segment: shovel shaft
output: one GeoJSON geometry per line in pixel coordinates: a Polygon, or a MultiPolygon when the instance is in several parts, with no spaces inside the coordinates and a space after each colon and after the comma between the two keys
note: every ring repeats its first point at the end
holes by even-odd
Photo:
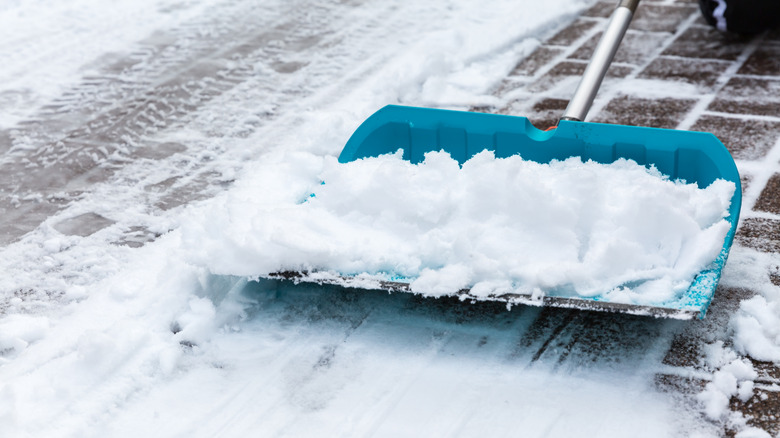
{"type": "Polygon", "coordinates": [[[583,121],[587,114],[592,104],[623,37],[628,27],[640,0],[621,0],[618,6],[612,14],[607,27],[597,45],[577,88],[561,120],[583,121]]]}

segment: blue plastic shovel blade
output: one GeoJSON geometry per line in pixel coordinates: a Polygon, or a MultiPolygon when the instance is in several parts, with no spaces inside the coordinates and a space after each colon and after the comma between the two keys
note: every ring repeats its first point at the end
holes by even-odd
{"type": "MultiPolygon", "coordinates": [[[[461,163],[485,149],[493,151],[498,159],[518,154],[525,159],[542,163],[574,157],[606,164],[621,158],[630,159],[647,166],[653,165],[672,180],[680,179],[704,189],[717,179],[732,181],[736,187],[727,217],[730,227],[721,252],[712,265],[697,276],[686,293],[678,299],[651,306],[637,306],[608,302],[604,297],[545,297],[541,303],[522,296],[498,296],[497,300],[515,302],[686,318],[703,317],[715,291],[735,234],[741,205],[741,185],[738,170],[729,152],[715,136],[709,133],[567,121],[561,121],[555,130],[539,131],[524,117],[387,105],[371,116],[355,131],[340,155],[339,162],[347,162],[362,158],[403,151],[403,158],[415,163],[421,162],[427,152],[444,150],[461,163]]],[[[388,288],[396,290],[404,288],[402,284],[390,282],[388,288]]],[[[453,291],[453,294],[468,296],[468,291],[453,291]]]]}

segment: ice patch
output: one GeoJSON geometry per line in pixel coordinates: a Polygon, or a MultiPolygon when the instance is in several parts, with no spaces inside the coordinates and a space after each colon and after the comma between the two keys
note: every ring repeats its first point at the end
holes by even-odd
{"type": "Polygon", "coordinates": [[[541,165],[515,156],[497,160],[491,152],[481,152],[461,166],[446,153],[429,153],[419,166],[404,160],[397,154],[339,164],[333,156],[324,158],[301,153],[270,158],[255,171],[251,182],[225,196],[184,227],[183,240],[191,260],[219,274],[261,276],[280,271],[320,271],[345,275],[370,274],[379,279],[410,278],[412,291],[434,296],[451,294],[467,287],[480,296],[503,294],[605,296],[636,304],[660,303],[676,298],[688,288],[695,275],[710,264],[720,252],[730,225],[724,220],[734,189],[733,183],[719,180],[706,189],[665,179],[656,171],[622,159],[608,166],[575,158],[541,165]]]}

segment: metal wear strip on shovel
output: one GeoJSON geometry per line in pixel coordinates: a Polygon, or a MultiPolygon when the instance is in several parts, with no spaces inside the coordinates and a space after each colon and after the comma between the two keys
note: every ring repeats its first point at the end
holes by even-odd
{"type": "MultiPolygon", "coordinates": [[[[520,154],[524,159],[542,163],[574,157],[608,164],[620,158],[631,159],[642,165],[653,165],[672,180],[682,179],[703,189],[719,178],[731,181],[736,187],[726,219],[731,225],[718,258],[709,267],[698,274],[685,294],[673,301],[650,306],[610,302],[603,297],[546,296],[540,301],[522,294],[506,294],[489,299],[511,303],[618,312],[686,319],[703,316],[713,296],[733,241],[741,205],[741,182],[735,163],[724,145],[713,135],[709,133],[583,122],[638,5],[638,0],[621,0],[613,13],[575,92],[556,129],[548,131],[537,130],[525,117],[387,105],[368,118],[352,135],[339,157],[341,163],[403,150],[403,158],[415,163],[421,162],[427,152],[444,150],[461,164],[477,153],[487,149],[494,151],[497,158],[520,154]]],[[[320,280],[308,273],[286,272],[274,276],[301,281],[311,281],[361,286],[356,277],[344,277],[337,280],[320,280]]],[[[386,281],[372,286],[391,291],[411,291],[407,282],[386,281]]],[[[452,292],[464,299],[478,299],[465,290],[452,292]]]]}

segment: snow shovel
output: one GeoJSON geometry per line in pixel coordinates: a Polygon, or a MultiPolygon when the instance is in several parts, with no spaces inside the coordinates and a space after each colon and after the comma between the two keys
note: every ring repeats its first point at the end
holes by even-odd
{"type": "MultiPolygon", "coordinates": [[[[541,298],[518,294],[504,294],[489,299],[514,304],[525,304],[628,313],[681,319],[702,318],[713,296],[733,240],[741,205],[741,190],[740,177],[733,159],[722,143],[713,134],[642,127],[588,123],[583,121],[638,5],[638,0],[622,0],[614,12],[570,102],[556,129],[545,131],[538,130],[524,117],[387,105],[368,118],[352,135],[339,157],[341,163],[403,150],[403,158],[414,163],[422,162],[426,152],[445,150],[461,164],[484,149],[492,150],[497,158],[520,154],[524,159],[542,163],[574,157],[606,164],[621,158],[630,159],[644,166],[653,166],[672,180],[681,179],[705,188],[717,179],[731,180],[736,186],[727,217],[730,227],[719,255],[709,267],[698,274],[687,291],[679,299],[650,306],[611,302],[603,296],[545,296],[541,298]]],[[[367,287],[358,278],[345,276],[336,280],[320,279],[308,273],[288,272],[275,275],[297,281],[310,281],[367,287]]],[[[408,281],[383,281],[369,287],[395,291],[411,291],[408,281]]],[[[452,292],[463,299],[485,299],[471,296],[468,289],[452,292]]]]}

